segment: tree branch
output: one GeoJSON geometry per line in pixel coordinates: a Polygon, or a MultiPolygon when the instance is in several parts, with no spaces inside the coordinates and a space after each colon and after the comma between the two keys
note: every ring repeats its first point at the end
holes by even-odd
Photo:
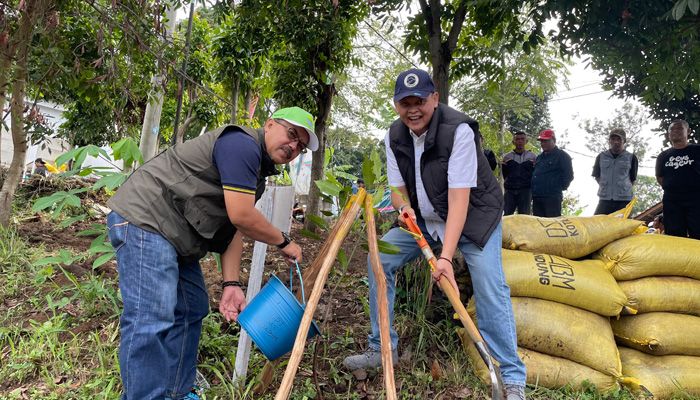
{"type": "Polygon", "coordinates": [[[449,33],[447,41],[447,46],[450,54],[452,54],[456,48],[459,36],[465,19],[466,13],[466,1],[461,1],[455,13],[452,26],[449,33]]]}

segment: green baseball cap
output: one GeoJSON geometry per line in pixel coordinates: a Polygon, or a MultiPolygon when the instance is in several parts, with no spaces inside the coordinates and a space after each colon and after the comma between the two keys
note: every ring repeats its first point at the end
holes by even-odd
{"type": "Polygon", "coordinates": [[[273,113],[271,118],[284,120],[298,127],[304,128],[309,133],[309,142],[307,147],[312,151],[316,151],[319,146],[318,138],[314,132],[315,118],[310,113],[299,107],[289,107],[280,109],[273,113]]]}

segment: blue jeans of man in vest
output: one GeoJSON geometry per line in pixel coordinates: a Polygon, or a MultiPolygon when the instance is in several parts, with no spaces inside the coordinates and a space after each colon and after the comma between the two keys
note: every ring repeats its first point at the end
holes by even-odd
{"type": "MultiPolygon", "coordinates": [[[[524,386],[526,379],[525,367],[517,353],[517,345],[516,332],[509,287],[506,283],[502,267],[501,256],[502,230],[500,222],[483,249],[463,237],[459,240],[458,246],[468,265],[473,285],[477,311],[477,317],[479,329],[493,355],[499,362],[504,384],[524,386]]],[[[397,254],[388,254],[380,253],[380,259],[386,276],[391,344],[393,349],[397,349],[398,336],[393,326],[394,316],[395,284],[397,271],[406,264],[423,255],[413,236],[398,228],[393,228],[381,239],[399,247],[401,251],[397,254]]],[[[369,346],[372,350],[379,351],[381,346],[376,297],[376,282],[368,260],[369,292],[371,327],[372,331],[369,337],[369,346]]],[[[435,244],[430,235],[425,236],[431,247],[435,244]]],[[[422,231],[427,232],[423,223],[419,218],[418,224],[422,231]]]]}
{"type": "Polygon", "coordinates": [[[119,284],[124,307],[120,320],[120,335],[119,362],[124,390],[122,399],[136,400],[157,399],[182,399],[188,396],[195,382],[197,352],[203,319],[209,312],[208,297],[203,276],[198,261],[180,261],[175,249],[162,235],[144,230],[128,222],[115,212],[111,212],[107,219],[110,241],[116,252],[119,276],[119,284]]]}

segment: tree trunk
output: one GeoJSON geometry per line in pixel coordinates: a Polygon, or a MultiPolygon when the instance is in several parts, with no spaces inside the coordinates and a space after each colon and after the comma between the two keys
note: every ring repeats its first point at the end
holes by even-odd
{"type": "Polygon", "coordinates": [[[253,92],[251,88],[248,88],[245,93],[244,100],[244,105],[243,109],[244,111],[245,119],[250,120],[252,117],[249,112],[250,107],[252,99],[252,96],[253,92]]]}
{"type": "Polygon", "coordinates": [[[179,127],[177,132],[176,135],[176,144],[180,144],[184,142],[184,135],[191,124],[195,121],[197,117],[196,113],[191,112],[183,122],[181,126],[179,127]]]}
{"type": "Polygon", "coordinates": [[[449,69],[451,61],[451,55],[445,54],[442,48],[432,59],[433,75],[433,79],[436,89],[439,94],[439,101],[445,104],[449,104],[450,85],[449,78],[449,69]]]}
{"type": "MultiPolygon", "coordinates": [[[[161,116],[164,99],[164,95],[162,83],[165,79],[164,73],[158,72],[151,78],[151,88],[142,126],[141,137],[139,146],[145,163],[156,155],[158,148],[161,116]]],[[[176,19],[176,7],[173,5],[169,5],[166,11],[166,17],[168,21],[166,27],[166,37],[171,38],[174,30],[176,19]]]]}
{"type": "Polygon", "coordinates": [[[8,227],[12,210],[12,201],[16,190],[21,180],[28,145],[25,131],[23,114],[25,106],[24,102],[27,82],[27,63],[29,48],[37,21],[42,19],[50,3],[50,0],[28,0],[25,10],[20,10],[21,15],[16,33],[13,39],[13,47],[16,51],[15,58],[11,105],[11,128],[13,144],[13,157],[7,175],[0,191],[0,226],[8,227]]]}
{"type": "Polygon", "coordinates": [[[230,120],[231,124],[236,124],[237,122],[238,103],[239,99],[240,85],[240,77],[237,76],[233,78],[233,85],[231,93],[231,102],[232,106],[231,111],[231,118],[230,120]]]}
{"type": "Polygon", "coordinates": [[[449,70],[465,18],[466,14],[466,1],[459,2],[457,7],[452,16],[452,24],[446,40],[442,41],[442,23],[441,0],[420,0],[419,2],[426,26],[426,30],[428,34],[428,44],[430,55],[431,64],[433,68],[433,80],[441,103],[448,104],[449,100],[450,86],[450,75],[449,70]]]}
{"type": "MultiPolygon", "coordinates": [[[[318,109],[318,114],[315,126],[315,132],[319,141],[319,147],[317,151],[313,152],[311,171],[311,179],[308,202],[306,214],[319,216],[319,209],[320,191],[316,185],[315,181],[322,179],[324,172],[323,167],[325,155],[325,137],[326,125],[330,112],[335,89],[333,85],[322,84],[322,91],[317,103],[318,109]]],[[[307,217],[304,227],[308,230],[315,232],[317,227],[307,217]]]]}
{"type": "Polygon", "coordinates": [[[11,57],[7,53],[10,49],[4,48],[0,50],[4,54],[0,55],[0,166],[2,163],[2,134],[3,130],[4,122],[2,118],[4,115],[4,109],[6,102],[6,98],[8,79],[10,73],[11,57]]]}

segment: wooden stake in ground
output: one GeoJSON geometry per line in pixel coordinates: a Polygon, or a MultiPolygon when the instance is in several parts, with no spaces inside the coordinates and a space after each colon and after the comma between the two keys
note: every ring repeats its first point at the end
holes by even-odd
{"type": "Polygon", "coordinates": [[[284,400],[288,399],[291,389],[294,377],[298,368],[305,347],[308,331],[312,321],[314,312],[317,306],[325,284],[328,275],[343,241],[350,229],[359,211],[366,194],[365,190],[361,188],[357,194],[352,196],[348,203],[349,212],[347,213],[342,221],[338,220],[339,228],[326,253],[322,253],[317,256],[323,259],[322,265],[310,296],[298,330],[293,349],[281,384],[275,397],[276,400],[284,400]]]}
{"type": "MultiPolygon", "coordinates": [[[[333,227],[317,256],[314,260],[303,272],[303,291],[299,285],[295,289],[295,294],[298,300],[302,303],[307,301],[313,289],[313,286],[324,261],[323,255],[327,253],[343,222],[350,211],[350,207],[346,206],[342,211],[336,223],[333,227]],[[302,292],[306,296],[302,300],[302,292]]],[[[259,375],[259,382],[253,389],[254,394],[259,395],[266,392],[268,387],[271,383],[275,375],[274,372],[281,360],[281,359],[273,361],[267,361],[259,375]]]]}
{"type": "Polygon", "coordinates": [[[390,330],[388,312],[387,289],[385,277],[379,255],[372,200],[372,196],[367,194],[365,198],[365,220],[367,227],[367,236],[370,262],[376,283],[376,292],[379,317],[382,363],[386,395],[386,400],[396,400],[397,398],[394,378],[393,361],[390,336],[389,332],[390,330]]]}

